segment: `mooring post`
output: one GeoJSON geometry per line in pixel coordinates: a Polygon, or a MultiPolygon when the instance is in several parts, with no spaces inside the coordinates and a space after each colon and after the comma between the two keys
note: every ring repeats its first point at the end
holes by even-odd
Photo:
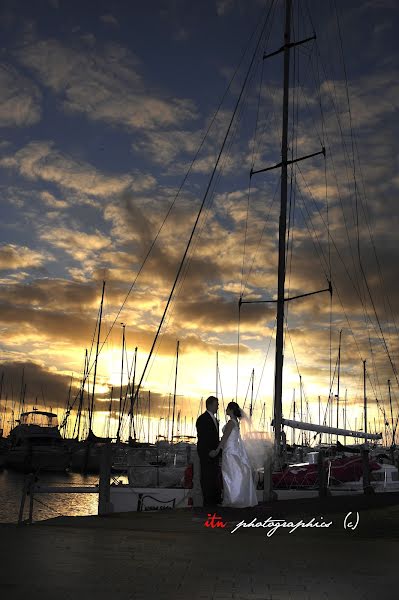
{"type": "Polygon", "coordinates": [[[363,490],[366,495],[374,493],[374,489],[370,483],[370,474],[369,453],[369,449],[363,449],[362,452],[363,474],[363,490]]]}
{"type": "Polygon", "coordinates": [[[30,497],[29,507],[29,511],[28,524],[32,524],[33,518],[33,507],[35,486],[35,482],[36,478],[33,474],[30,474],[28,493],[30,497]]]}
{"type": "Polygon", "coordinates": [[[318,453],[318,470],[319,492],[319,497],[325,497],[330,494],[327,488],[327,481],[324,460],[324,451],[320,450],[318,453]]]}
{"type": "Polygon", "coordinates": [[[101,453],[100,475],[99,482],[99,494],[98,515],[103,516],[113,512],[113,507],[110,501],[110,483],[112,460],[112,449],[110,443],[106,443],[102,448],[101,453]]]}
{"type": "Polygon", "coordinates": [[[33,489],[35,478],[32,472],[25,477],[23,488],[20,507],[18,521],[18,525],[20,525],[28,523],[32,523],[33,507],[33,489]],[[24,510],[26,498],[30,494],[29,514],[29,518],[26,520],[24,520],[24,510]]]}
{"type": "Polygon", "coordinates": [[[201,486],[200,480],[201,482],[200,460],[196,449],[192,454],[193,472],[193,486],[192,490],[193,506],[196,507],[203,506],[203,498],[201,486]]]}
{"type": "Polygon", "coordinates": [[[19,525],[23,524],[23,519],[25,502],[27,494],[28,486],[28,477],[26,477],[24,481],[21,500],[19,513],[18,524],[19,525]]]}
{"type": "Polygon", "coordinates": [[[264,459],[264,470],[263,493],[263,501],[266,502],[277,499],[277,493],[273,492],[272,485],[272,476],[273,464],[272,455],[266,451],[264,459]]]}

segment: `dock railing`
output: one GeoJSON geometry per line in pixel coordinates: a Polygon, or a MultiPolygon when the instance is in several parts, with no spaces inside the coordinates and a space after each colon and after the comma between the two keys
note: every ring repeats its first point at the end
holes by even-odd
{"type": "Polygon", "coordinates": [[[90,493],[99,495],[98,511],[98,515],[105,515],[112,512],[112,505],[110,502],[110,486],[112,459],[112,450],[110,444],[106,444],[102,447],[101,466],[99,484],[92,486],[45,486],[38,484],[38,476],[33,473],[28,474],[24,481],[18,519],[18,525],[30,525],[33,521],[33,513],[35,494],[71,493],[85,494],[90,493]],[[26,499],[29,498],[29,506],[28,517],[24,518],[26,499]]]}

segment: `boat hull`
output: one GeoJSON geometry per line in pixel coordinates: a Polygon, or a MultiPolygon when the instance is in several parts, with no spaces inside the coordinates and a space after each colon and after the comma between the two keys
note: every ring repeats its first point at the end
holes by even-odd
{"type": "Polygon", "coordinates": [[[60,472],[65,472],[69,465],[69,454],[67,449],[61,448],[35,447],[31,449],[21,447],[17,447],[9,450],[5,456],[5,467],[26,473],[39,471],[60,472]]]}
{"type": "Polygon", "coordinates": [[[129,485],[110,485],[110,501],[113,512],[148,511],[157,511],[170,510],[180,508],[187,508],[192,506],[191,489],[183,488],[155,488],[151,487],[147,488],[134,487],[129,485]]]}

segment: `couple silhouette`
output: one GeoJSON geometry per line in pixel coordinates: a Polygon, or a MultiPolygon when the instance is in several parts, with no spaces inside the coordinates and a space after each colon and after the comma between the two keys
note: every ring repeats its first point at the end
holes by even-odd
{"type": "Polygon", "coordinates": [[[249,418],[235,401],[227,404],[226,413],[229,419],[223,429],[223,437],[219,438],[219,423],[216,416],[219,404],[218,399],[214,396],[209,396],[206,401],[206,411],[198,417],[196,424],[198,441],[197,448],[200,464],[200,480],[204,506],[213,506],[218,505],[240,508],[258,505],[251,464],[240,433],[240,421],[249,418]],[[222,456],[220,469],[220,452],[222,456]]]}

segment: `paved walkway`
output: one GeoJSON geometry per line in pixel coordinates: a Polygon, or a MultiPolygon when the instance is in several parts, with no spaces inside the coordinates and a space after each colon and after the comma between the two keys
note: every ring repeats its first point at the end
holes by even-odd
{"type": "Polygon", "coordinates": [[[397,553],[399,545],[399,498],[391,495],[384,501],[375,498],[372,510],[364,505],[370,502],[361,498],[346,499],[341,505],[328,499],[324,504],[310,501],[259,506],[252,510],[214,509],[226,527],[205,527],[209,512],[202,509],[184,510],[156,513],[126,513],[104,517],[81,517],[59,518],[25,527],[0,525],[1,542],[0,561],[2,574],[0,578],[0,596],[16,600],[39,596],[43,600],[83,599],[133,600],[228,600],[394,600],[398,599],[397,553]],[[281,529],[268,537],[266,528],[239,528],[235,533],[231,532],[240,521],[264,523],[270,517],[294,522],[315,520],[333,523],[326,529],[299,528],[290,534],[287,529],[281,529]],[[343,528],[347,512],[353,512],[346,523],[359,521],[355,528],[343,528]]]}

